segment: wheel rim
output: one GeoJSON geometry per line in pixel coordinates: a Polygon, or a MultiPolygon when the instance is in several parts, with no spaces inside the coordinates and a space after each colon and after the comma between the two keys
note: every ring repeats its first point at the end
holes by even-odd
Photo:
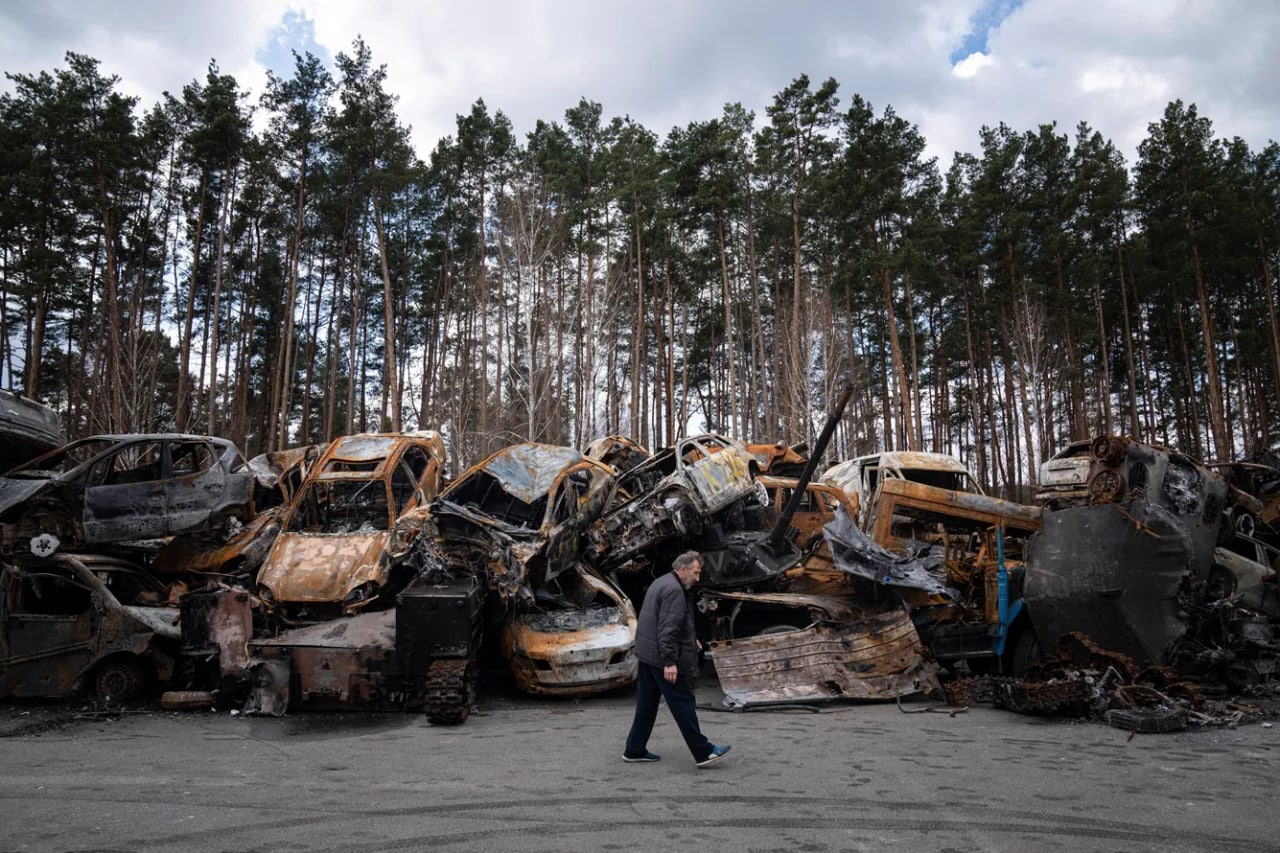
{"type": "Polygon", "coordinates": [[[119,701],[133,698],[139,693],[142,685],[142,676],[136,666],[130,663],[122,662],[115,662],[103,668],[99,674],[95,682],[97,694],[100,698],[119,701]]]}

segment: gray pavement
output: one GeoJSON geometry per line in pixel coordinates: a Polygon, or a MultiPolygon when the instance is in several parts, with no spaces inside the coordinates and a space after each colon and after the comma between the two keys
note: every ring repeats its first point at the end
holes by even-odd
{"type": "Polygon", "coordinates": [[[1260,725],[1162,735],[1134,735],[1099,724],[1038,720],[982,707],[952,716],[934,702],[910,702],[907,715],[894,704],[836,705],[819,712],[700,712],[704,729],[715,742],[733,744],[729,758],[712,768],[696,769],[664,708],[650,746],[664,757],[658,764],[627,764],[619,760],[634,697],[627,691],[583,701],[533,699],[498,690],[483,698],[480,712],[459,728],[434,728],[417,714],[293,714],[282,719],[237,717],[224,712],[136,713],[114,718],[66,712],[51,729],[31,722],[49,711],[5,708],[0,733],[0,851],[335,851],[454,850],[589,851],[610,850],[843,850],[1018,851],[1059,850],[1244,851],[1280,849],[1275,800],[1280,774],[1280,728],[1260,725]]]}

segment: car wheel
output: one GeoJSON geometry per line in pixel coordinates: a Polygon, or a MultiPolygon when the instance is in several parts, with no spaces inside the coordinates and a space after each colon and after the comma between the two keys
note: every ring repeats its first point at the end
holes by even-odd
{"type": "Polygon", "coordinates": [[[127,701],[138,698],[142,693],[146,683],[146,677],[139,661],[133,658],[117,658],[106,663],[98,669],[94,679],[94,692],[99,698],[117,702],[127,701]]]}

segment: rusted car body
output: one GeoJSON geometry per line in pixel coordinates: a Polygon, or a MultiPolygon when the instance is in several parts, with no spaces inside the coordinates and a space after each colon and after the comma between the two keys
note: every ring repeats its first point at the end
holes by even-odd
{"type": "Polygon", "coordinates": [[[1049,509],[1087,503],[1088,497],[1087,485],[1092,460],[1090,454],[1090,440],[1074,441],[1044,462],[1038,472],[1039,490],[1035,496],[1037,503],[1049,509]]]}
{"type": "Polygon", "coordinates": [[[223,439],[196,435],[164,434],[156,435],[103,435],[80,440],[15,468],[0,480],[0,531],[6,553],[28,550],[37,556],[47,556],[59,549],[162,537],[225,526],[230,518],[248,518],[252,514],[253,476],[235,445],[223,439]]]}
{"type": "Polygon", "coordinates": [[[521,444],[502,450],[465,472],[431,505],[428,525],[446,571],[456,576],[469,572],[485,577],[503,605],[502,648],[519,687],[532,693],[588,695],[633,682],[637,666],[634,656],[636,617],[630,601],[614,585],[581,561],[584,533],[602,512],[615,474],[613,469],[572,449],[538,444],[521,444]]]}
{"type": "MultiPolygon", "coordinates": [[[[794,531],[792,538],[798,548],[804,551],[823,538],[823,528],[833,517],[837,507],[842,507],[852,518],[859,515],[856,500],[839,488],[820,482],[810,482],[807,486],[790,524],[794,531]]],[[[790,499],[798,483],[795,478],[769,475],[761,475],[758,479],[768,492],[771,507],[784,507],[790,499]]]]}
{"type": "Polygon", "coordinates": [[[756,461],[760,473],[781,477],[796,478],[802,472],[809,460],[806,444],[794,446],[779,441],[774,443],[747,443],[746,448],[756,461]]]}
{"type": "Polygon", "coordinates": [[[524,691],[536,694],[581,696],[605,691],[632,683],[635,679],[638,665],[634,653],[637,619],[635,610],[629,599],[611,583],[581,563],[577,568],[582,588],[592,594],[593,600],[584,606],[550,607],[546,605],[538,609],[518,609],[504,621],[503,649],[518,686],[524,691]]]}
{"type": "Polygon", "coordinates": [[[1232,512],[1232,519],[1236,530],[1247,536],[1259,538],[1280,546],[1280,452],[1272,449],[1256,452],[1248,459],[1230,463],[1221,463],[1208,466],[1224,476],[1233,490],[1243,493],[1246,497],[1238,498],[1232,512]]]}
{"type": "Polygon", "coordinates": [[[741,442],[718,435],[706,434],[683,438],[652,456],[649,460],[616,478],[607,510],[590,532],[593,560],[602,567],[613,568],[637,558],[666,540],[697,535],[706,525],[721,524],[727,529],[742,529],[747,507],[767,505],[768,495],[755,479],[757,463],[741,442]]]}
{"type": "Polygon", "coordinates": [[[860,531],[844,511],[825,529],[836,569],[875,585],[893,589],[908,607],[924,641],[937,661],[966,660],[971,668],[1013,667],[1015,655],[1025,656],[1029,650],[1020,644],[1022,635],[1030,633],[1021,601],[1026,570],[1024,556],[1026,542],[1040,527],[1041,509],[976,494],[934,487],[892,477],[881,482],[868,517],[869,531],[860,531]]]}
{"type": "Polygon", "coordinates": [[[409,577],[393,577],[395,568],[421,530],[422,519],[414,511],[434,498],[440,485],[444,455],[443,441],[437,432],[399,434],[362,434],[336,439],[312,467],[285,514],[281,530],[257,575],[258,594],[273,608],[285,610],[291,619],[315,620],[356,612],[381,600],[385,605],[409,577]]]}
{"type": "Polygon", "coordinates": [[[165,588],[139,568],[114,558],[85,555],[57,554],[44,559],[0,566],[0,697],[59,697],[84,692],[115,700],[137,699],[149,684],[167,682],[172,675],[180,644],[177,609],[154,605],[164,600],[165,588]]]}
{"type": "Polygon", "coordinates": [[[5,389],[0,389],[0,473],[6,472],[17,466],[66,444],[64,429],[60,418],[51,408],[34,400],[5,389]]]}
{"type": "Polygon", "coordinates": [[[432,503],[426,522],[434,542],[455,575],[478,570],[504,602],[518,599],[533,605],[536,594],[557,595],[554,582],[563,575],[568,586],[578,587],[578,574],[574,571],[581,554],[583,533],[603,512],[615,474],[613,469],[570,448],[526,442],[503,449],[464,472],[432,503]]]}
{"type": "Polygon", "coordinates": [[[794,613],[804,612],[806,624],[798,626],[783,622],[750,637],[711,642],[710,653],[727,706],[736,707],[843,699],[863,700],[890,699],[937,688],[936,670],[924,657],[924,648],[909,615],[902,608],[873,614],[856,607],[847,599],[819,595],[719,593],[715,596],[719,602],[769,606],[794,613]]]}
{"type": "MultiPolygon", "coordinates": [[[[953,456],[937,453],[913,451],[891,451],[859,457],[839,463],[823,472],[819,480],[840,488],[857,499],[859,507],[865,512],[869,510],[874,496],[881,483],[890,480],[905,480],[952,491],[982,494],[983,490],[969,470],[953,456]]],[[[867,527],[867,518],[857,518],[860,523],[867,527]]]]}
{"type": "Polygon", "coordinates": [[[935,487],[904,479],[884,479],[879,486],[867,514],[867,532],[876,543],[891,550],[902,550],[913,537],[936,541],[938,537],[959,532],[968,533],[998,526],[1011,536],[1025,538],[1040,528],[1041,509],[980,494],[935,487]]]}

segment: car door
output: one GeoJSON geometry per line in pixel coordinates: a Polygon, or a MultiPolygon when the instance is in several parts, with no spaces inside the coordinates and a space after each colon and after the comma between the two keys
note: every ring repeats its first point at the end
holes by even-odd
{"type": "Polygon", "coordinates": [[[211,444],[198,438],[168,441],[171,475],[165,484],[167,499],[168,533],[174,535],[195,531],[207,527],[226,503],[227,473],[219,462],[211,444]]]}
{"type": "Polygon", "coordinates": [[[125,443],[94,463],[88,474],[84,491],[83,523],[86,542],[90,544],[162,537],[168,534],[168,499],[166,486],[167,468],[166,449],[164,440],[146,438],[125,443]]]}
{"type": "Polygon", "coordinates": [[[686,472],[686,478],[693,486],[702,504],[700,509],[706,512],[715,512],[751,492],[751,482],[747,459],[730,445],[717,443],[709,446],[690,440],[680,445],[680,465],[686,472]]]}
{"type": "Polygon", "coordinates": [[[95,593],[79,582],[64,567],[42,563],[38,570],[6,570],[0,575],[6,600],[0,626],[4,641],[0,645],[0,675],[3,679],[0,696],[29,697],[54,697],[66,695],[75,689],[79,676],[93,662],[100,612],[95,593]]]}

